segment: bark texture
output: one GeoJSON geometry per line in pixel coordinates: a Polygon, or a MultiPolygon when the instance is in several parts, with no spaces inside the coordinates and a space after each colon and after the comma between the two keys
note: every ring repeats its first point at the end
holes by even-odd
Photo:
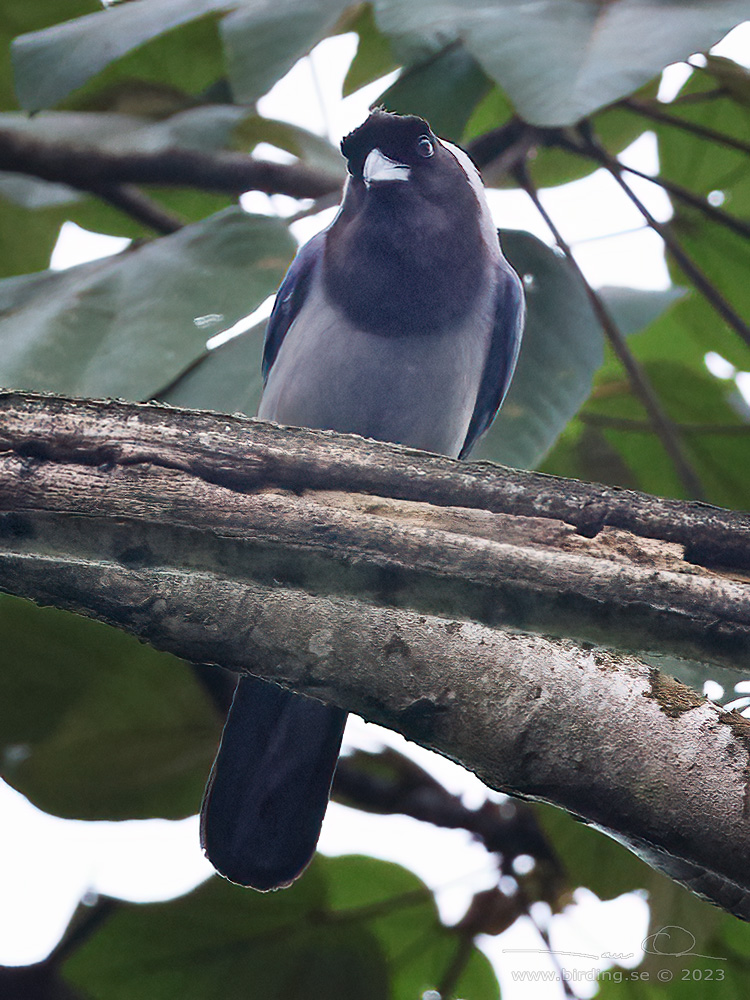
{"type": "Polygon", "coordinates": [[[750,647],[750,518],[744,514],[486,465],[464,463],[359,439],[153,405],[74,401],[28,394],[0,393],[0,589],[103,619],[190,660],[247,671],[350,709],[462,762],[494,788],[554,803],[611,832],[674,877],[746,919],[750,918],[750,721],[718,708],[636,657],[637,652],[668,653],[742,667],[750,647]]]}

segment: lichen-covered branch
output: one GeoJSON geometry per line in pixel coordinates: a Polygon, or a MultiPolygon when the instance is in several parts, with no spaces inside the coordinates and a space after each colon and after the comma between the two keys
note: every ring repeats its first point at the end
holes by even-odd
{"type": "Polygon", "coordinates": [[[747,573],[750,520],[747,515],[485,465],[472,465],[347,436],[280,428],[241,418],[144,405],[0,393],[0,589],[99,618],[193,661],[250,672],[348,708],[466,764],[494,788],[555,803],[616,834],[664,870],[746,919],[750,917],[748,773],[750,766],[750,721],[723,711],[632,655],[634,650],[670,652],[738,665],[750,646],[750,584],[747,573]]]}

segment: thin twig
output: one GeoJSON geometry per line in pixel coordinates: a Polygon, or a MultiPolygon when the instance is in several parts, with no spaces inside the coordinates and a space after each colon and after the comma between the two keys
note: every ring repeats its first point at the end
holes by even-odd
{"type": "MultiPolygon", "coordinates": [[[[634,432],[654,432],[654,427],[650,421],[616,417],[600,414],[584,412],[578,414],[582,422],[591,426],[634,432]]],[[[728,424],[676,423],[675,426],[682,435],[690,435],[745,436],[750,435],[750,424],[740,424],[734,425],[728,424]]]]}
{"type": "MultiPolygon", "coordinates": [[[[622,177],[622,168],[619,164],[606,162],[604,166],[636,207],[650,226],[662,239],[678,265],[712,307],[724,320],[746,343],[750,346],[750,327],[728,302],[677,241],[669,227],[656,219],[622,177]]],[[[587,136],[582,136],[584,143],[591,146],[592,154],[604,155],[595,141],[587,136]]]]}
{"type": "Polygon", "coordinates": [[[457,949],[438,986],[438,992],[443,1000],[447,1000],[454,991],[472,955],[474,944],[472,935],[462,935],[458,938],[457,949]]]}
{"type": "Polygon", "coordinates": [[[538,140],[537,130],[530,127],[519,119],[513,119],[500,127],[478,137],[467,144],[466,150],[479,167],[496,177],[511,173],[514,168],[525,159],[530,149],[538,140]]]}
{"type": "Polygon", "coordinates": [[[47,963],[58,966],[63,964],[69,957],[95,933],[103,923],[110,919],[123,905],[120,900],[100,895],[93,904],[89,906],[81,904],[75,912],[71,921],[63,936],[46,960],[47,963]]]}
{"type": "Polygon", "coordinates": [[[563,966],[560,962],[556,953],[552,947],[548,931],[542,927],[532,914],[530,906],[526,908],[526,915],[535,928],[547,950],[551,961],[555,968],[562,985],[565,996],[573,1000],[577,1000],[577,995],[573,990],[564,972],[563,966]]]}
{"type": "Polygon", "coordinates": [[[661,105],[632,98],[626,98],[619,102],[619,106],[654,121],[673,126],[710,141],[736,150],[750,156],[750,144],[734,138],[723,133],[697,123],[688,121],[663,110],[661,105]]]}
{"type": "Polygon", "coordinates": [[[516,177],[535,205],[570,264],[578,275],[604,332],[624,367],[634,391],[651,417],[655,430],[672,462],[683,485],[689,496],[701,500],[704,496],[704,490],[700,479],[688,460],[678,431],[664,410],[645,372],[628,347],[624,337],[600,297],[586,279],[571,250],[542,204],[537,191],[524,166],[516,169],[516,177]]]}
{"type": "Polygon", "coordinates": [[[92,194],[141,223],[159,233],[167,235],[174,233],[181,229],[185,223],[165,209],[134,186],[129,184],[114,184],[91,189],[92,194]]]}
{"type": "MultiPolygon", "coordinates": [[[[709,102],[720,98],[729,96],[729,92],[726,87],[718,87],[712,90],[690,93],[678,94],[674,99],[669,102],[669,106],[675,106],[694,105],[709,102]]],[[[690,65],[692,69],[697,70],[700,67],[690,65]]]]}
{"type": "Polygon", "coordinates": [[[610,155],[597,143],[587,144],[585,151],[571,141],[570,145],[571,151],[590,155],[609,170],[623,170],[657,185],[684,203],[693,207],[713,221],[724,226],[743,238],[750,239],[750,224],[729,214],[721,209],[710,204],[704,197],[697,195],[681,185],[660,176],[654,176],[622,163],[610,155]]]}

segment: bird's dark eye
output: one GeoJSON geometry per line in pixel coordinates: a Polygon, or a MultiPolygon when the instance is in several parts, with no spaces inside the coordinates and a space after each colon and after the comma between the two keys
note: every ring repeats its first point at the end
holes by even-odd
{"type": "Polygon", "coordinates": [[[428,136],[424,135],[417,140],[416,149],[421,157],[428,158],[434,155],[434,147],[432,142],[428,136]]]}

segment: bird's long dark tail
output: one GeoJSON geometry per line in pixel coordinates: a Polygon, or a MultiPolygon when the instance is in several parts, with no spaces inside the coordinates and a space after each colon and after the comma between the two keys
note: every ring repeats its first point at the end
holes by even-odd
{"type": "Polygon", "coordinates": [[[314,854],[328,800],[346,718],[345,711],[295,694],[251,677],[242,677],[238,682],[202,804],[201,815],[201,844],[209,860],[222,875],[239,884],[265,891],[287,885],[303,871],[314,854]]]}

